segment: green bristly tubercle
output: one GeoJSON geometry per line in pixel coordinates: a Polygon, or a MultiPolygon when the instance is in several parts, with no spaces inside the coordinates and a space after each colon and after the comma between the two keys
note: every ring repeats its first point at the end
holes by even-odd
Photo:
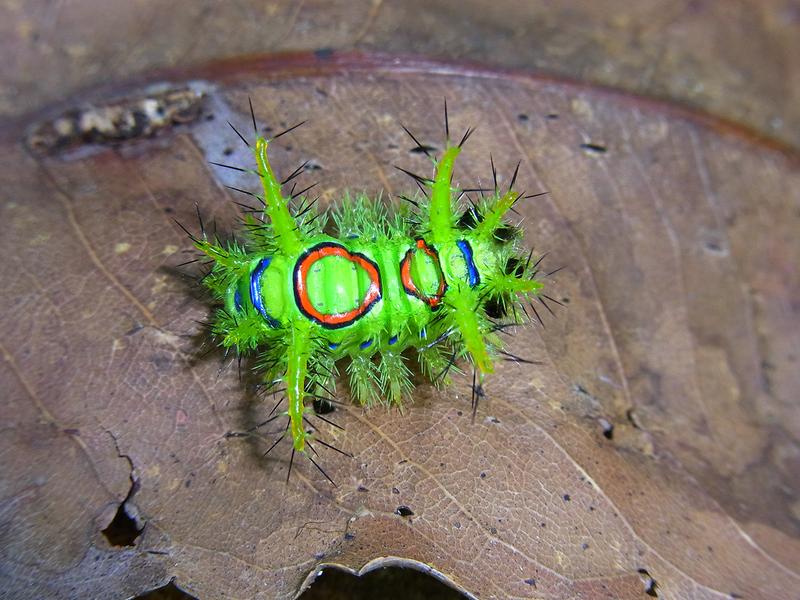
{"type": "Polygon", "coordinates": [[[494,369],[484,338],[485,333],[481,329],[478,318],[478,298],[474,290],[459,282],[447,295],[447,299],[451,303],[453,317],[461,333],[462,339],[475,367],[482,373],[492,373],[494,369]]]}
{"type": "Polygon", "coordinates": [[[294,256],[299,254],[302,247],[302,239],[294,219],[289,211],[287,200],[283,197],[280,183],[275,177],[267,157],[268,140],[260,136],[256,140],[254,152],[264,192],[264,198],[266,205],[264,211],[269,218],[280,250],[287,256],[294,256]]]}
{"type": "Polygon", "coordinates": [[[479,237],[487,238],[493,235],[493,233],[500,225],[506,212],[512,207],[519,197],[518,193],[510,191],[498,198],[495,204],[491,209],[484,217],[482,221],[475,230],[475,234],[479,237]]]}

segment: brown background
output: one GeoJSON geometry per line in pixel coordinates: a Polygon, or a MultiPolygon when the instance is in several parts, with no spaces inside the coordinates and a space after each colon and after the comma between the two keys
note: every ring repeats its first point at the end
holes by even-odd
{"type": "Polygon", "coordinates": [[[685,103],[744,124],[795,145],[800,141],[800,80],[796,58],[800,53],[800,4],[792,0],[663,1],[648,0],[632,3],[622,0],[523,2],[511,0],[446,2],[434,0],[391,2],[357,0],[281,2],[236,0],[222,4],[208,0],[108,2],[81,0],[68,2],[5,0],[0,9],[0,48],[4,60],[0,68],[0,114],[18,115],[55,100],[60,100],[85,87],[117,81],[154,68],[181,67],[243,54],[330,48],[341,50],[355,49],[471,60],[502,67],[530,68],[685,103]]]}

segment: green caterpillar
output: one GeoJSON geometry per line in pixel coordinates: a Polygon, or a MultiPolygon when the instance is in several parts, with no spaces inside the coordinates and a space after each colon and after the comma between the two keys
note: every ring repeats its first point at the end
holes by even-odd
{"type": "Polygon", "coordinates": [[[259,134],[250,104],[256,138],[253,146],[231,125],[252,151],[257,170],[214,164],[257,175],[264,193],[252,195],[262,204],[245,218],[245,242],[221,242],[218,238],[192,237],[195,246],[214,262],[203,282],[219,305],[210,322],[211,332],[224,349],[255,356],[255,366],[268,389],[284,386],[287,410],[268,419],[288,415],[286,428],[270,450],[289,434],[293,443],[291,466],[295,452],[303,452],[330,481],[306,448],[314,441],[341,452],[317,437],[308,416],[319,416],[306,403],[307,399],[331,399],[339,359],[347,359],[351,395],[360,405],[400,405],[413,389],[408,361],[414,349],[422,373],[436,385],[449,382],[449,371],[459,359],[466,358],[473,365],[473,412],[482,393],[482,384],[498,356],[521,360],[505,351],[498,333],[520,322],[517,306],[528,316],[523,301],[539,316],[530,300],[535,297],[550,310],[543,298],[560,303],[542,293],[543,283],[537,277],[542,256],[537,262],[520,251],[521,230],[505,222],[506,214],[523,195],[513,190],[519,163],[507,191],[499,191],[493,162],[494,190],[459,190],[452,187],[454,162],[474,129],[468,129],[458,144],[451,144],[445,103],[446,148],[437,160],[404,128],[435,166],[431,179],[409,173],[424,195],[395,210],[363,196],[345,198],[331,214],[335,234],[326,233],[326,213],[319,212],[302,194],[284,193],[281,188],[300,173],[302,166],[282,182],[275,176],[267,155],[270,142],[293,128],[268,139],[259,134]],[[464,192],[480,192],[480,200],[459,208],[464,192]]]}

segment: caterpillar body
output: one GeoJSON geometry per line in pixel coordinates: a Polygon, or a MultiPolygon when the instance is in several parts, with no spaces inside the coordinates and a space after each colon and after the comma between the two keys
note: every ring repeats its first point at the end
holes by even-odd
{"type": "MultiPolygon", "coordinates": [[[[282,181],[276,177],[268,159],[268,145],[283,133],[268,139],[259,134],[253,117],[256,138],[253,146],[234,128],[237,134],[251,149],[257,167],[253,170],[213,163],[220,166],[248,172],[258,177],[264,192],[251,195],[261,203],[244,218],[244,241],[221,242],[216,236],[191,236],[195,246],[214,262],[203,281],[218,305],[209,326],[219,345],[242,356],[255,355],[254,364],[267,389],[283,388],[286,410],[271,417],[288,416],[286,428],[270,449],[287,436],[292,440],[292,454],[302,451],[329,480],[314,458],[313,441],[342,452],[321,440],[308,416],[318,416],[306,401],[331,398],[339,366],[346,359],[352,398],[361,405],[398,405],[411,394],[413,387],[408,362],[415,352],[421,372],[436,385],[449,382],[448,373],[459,360],[466,359],[473,367],[473,411],[485,376],[493,371],[493,362],[499,357],[515,357],[505,351],[499,335],[505,327],[521,324],[517,308],[528,314],[523,301],[537,314],[531,300],[543,293],[538,261],[520,251],[521,230],[506,222],[506,214],[523,195],[513,190],[517,170],[506,192],[499,190],[493,166],[494,190],[480,190],[478,201],[463,202],[469,191],[452,187],[454,163],[472,130],[468,130],[457,145],[450,142],[445,104],[446,146],[440,158],[430,157],[434,175],[430,178],[409,173],[423,193],[397,209],[362,196],[346,196],[335,211],[319,212],[302,194],[284,193],[283,188],[303,167],[282,181]],[[329,215],[334,223],[329,233],[325,223],[329,215]]],[[[422,151],[429,152],[404,128],[422,151]]]]}

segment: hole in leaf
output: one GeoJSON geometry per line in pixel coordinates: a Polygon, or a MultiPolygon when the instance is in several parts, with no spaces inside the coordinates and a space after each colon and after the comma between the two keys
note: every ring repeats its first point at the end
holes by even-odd
{"type": "Polygon", "coordinates": [[[185,592],[175,585],[173,580],[166,585],[141,595],[134,597],[133,600],[198,600],[197,598],[185,592]]]}
{"type": "Polygon", "coordinates": [[[654,597],[658,598],[657,586],[657,582],[649,573],[646,569],[641,569],[641,568],[637,570],[639,574],[643,577],[645,585],[645,591],[648,596],[654,597]]]}
{"type": "Polygon", "coordinates": [[[602,154],[607,152],[607,148],[603,145],[591,143],[582,143],[579,147],[588,153],[602,154]]]}
{"type": "Polygon", "coordinates": [[[114,517],[111,522],[102,532],[110,545],[118,547],[125,547],[134,546],[136,540],[144,529],[144,525],[137,520],[137,513],[131,514],[134,509],[129,503],[138,488],[136,481],[132,481],[130,489],[127,496],[120,504],[114,517]]]}
{"type": "Polygon", "coordinates": [[[325,568],[306,591],[298,597],[298,600],[328,600],[334,598],[346,598],[350,600],[372,600],[378,598],[385,600],[464,600],[466,596],[434,577],[412,568],[394,567],[385,567],[373,570],[359,577],[335,568],[325,568]]]}
{"type": "Polygon", "coordinates": [[[125,503],[121,503],[115,516],[111,523],[102,532],[111,545],[120,547],[133,546],[136,540],[141,533],[142,529],[138,527],[135,519],[128,515],[125,507],[125,503]]]}
{"type": "Polygon", "coordinates": [[[614,425],[604,418],[600,418],[599,422],[601,426],[603,435],[606,439],[613,440],[614,425]]]}
{"type": "Polygon", "coordinates": [[[309,172],[319,171],[323,169],[322,165],[318,162],[316,160],[310,159],[304,167],[303,166],[304,171],[309,172]]]}

